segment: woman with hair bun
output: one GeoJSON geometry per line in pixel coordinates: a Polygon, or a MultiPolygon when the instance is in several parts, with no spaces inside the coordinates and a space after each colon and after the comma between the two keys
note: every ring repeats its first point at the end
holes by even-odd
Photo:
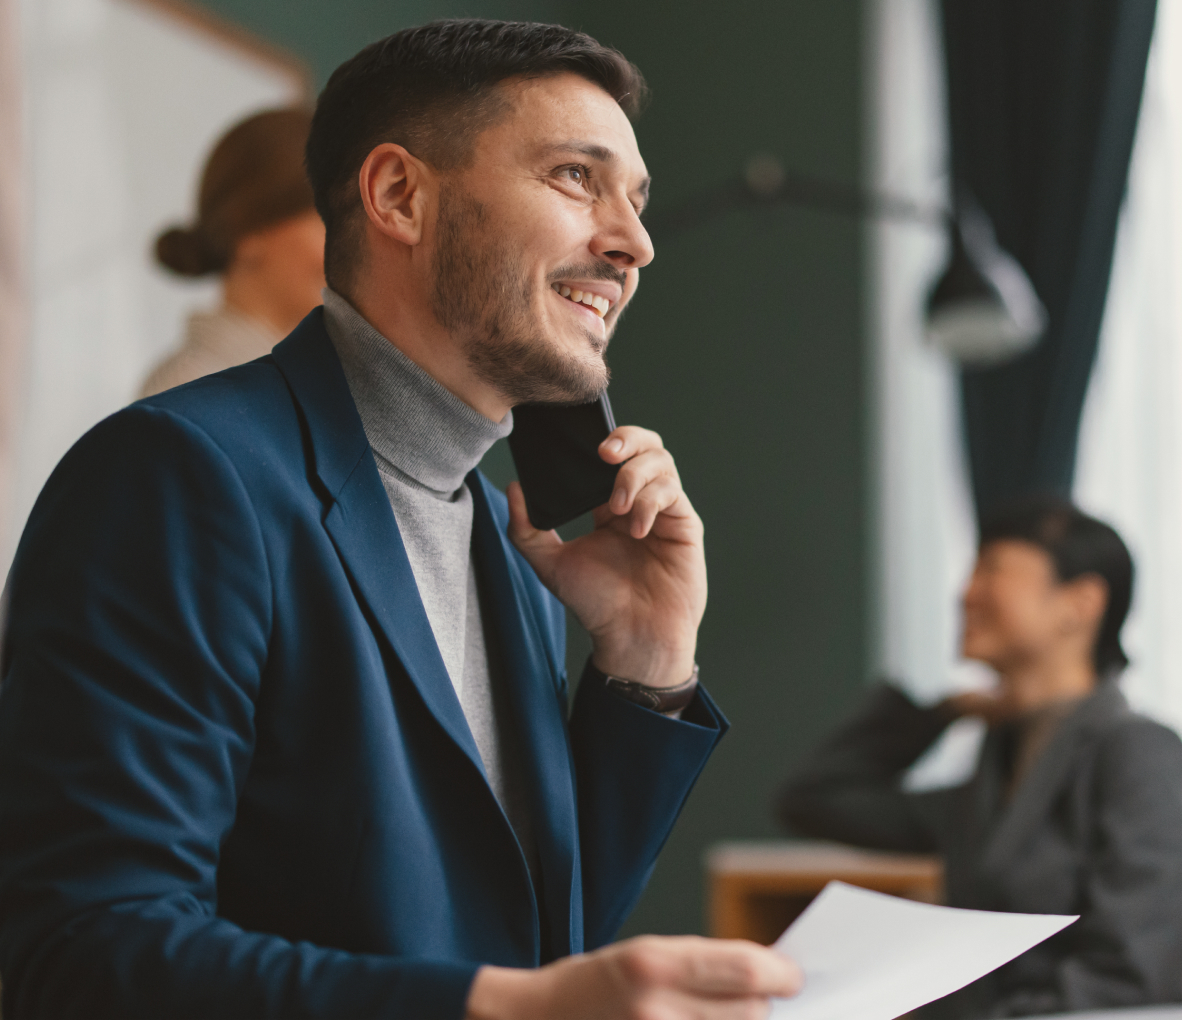
{"type": "Polygon", "coordinates": [[[139,395],[147,396],[264,355],[322,300],[324,232],[304,170],[304,152],[311,121],[310,113],[301,109],[279,109],[259,113],[237,124],[214,147],[201,178],[196,219],[192,225],[168,228],[156,239],[156,261],[176,274],[196,278],[218,273],[222,283],[222,303],[217,310],[192,314],[182,344],[150,373],[139,395]]]}

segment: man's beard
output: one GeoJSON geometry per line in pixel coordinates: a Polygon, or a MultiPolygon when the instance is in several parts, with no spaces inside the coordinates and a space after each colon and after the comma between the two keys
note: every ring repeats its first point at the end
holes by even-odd
{"type": "MultiPolygon", "coordinates": [[[[533,310],[535,286],[525,271],[522,260],[504,240],[491,236],[484,207],[453,187],[441,193],[434,272],[433,311],[440,323],[461,339],[467,359],[475,373],[513,403],[588,403],[607,387],[609,372],[603,356],[608,340],[586,329],[587,353],[581,357],[563,350],[557,340],[546,335],[533,310]]],[[[607,263],[598,262],[580,267],[566,267],[558,273],[567,278],[621,278],[623,274],[607,263]]]]}

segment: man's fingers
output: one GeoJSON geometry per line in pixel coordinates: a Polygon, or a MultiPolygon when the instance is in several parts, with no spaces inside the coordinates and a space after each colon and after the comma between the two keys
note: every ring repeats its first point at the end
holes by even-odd
{"type": "Polygon", "coordinates": [[[763,997],[789,997],[798,993],[804,981],[796,962],[777,952],[746,941],[734,940],[703,940],[704,944],[687,955],[682,987],[687,991],[711,997],[730,998],[763,997]]]}
{"type": "Polygon", "coordinates": [[[639,539],[644,538],[649,532],[659,514],[672,508],[683,495],[680,485],[674,480],[667,478],[659,478],[644,487],[632,502],[629,530],[632,537],[639,539]]]}
{"type": "Polygon", "coordinates": [[[652,449],[638,455],[624,465],[617,475],[616,486],[608,505],[610,514],[620,517],[629,516],[629,532],[632,537],[642,539],[651,531],[659,515],[664,514],[671,518],[691,519],[695,516],[688,499],[685,495],[671,455],[663,449],[652,449]]]}
{"type": "Polygon", "coordinates": [[[795,962],[779,953],[748,941],[679,937],[672,938],[644,937],[619,945],[624,957],[621,961],[634,986],[672,988],[691,996],[709,999],[733,999],[787,997],[797,994],[802,984],[802,974],[795,962]]]}
{"type": "Polygon", "coordinates": [[[665,1016],[698,1020],[768,1020],[770,1013],[768,997],[709,999],[672,992],[665,1010],[660,1012],[654,1010],[644,1015],[665,1016]]]}
{"type": "Polygon", "coordinates": [[[613,513],[620,516],[631,511],[634,500],[645,487],[659,479],[667,479],[674,482],[680,492],[680,482],[672,456],[663,449],[650,449],[635,456],[622,466],[618,471],[609,505],[613,513]]]}
{"type": "Polygon", "coordinates": [[[634,538],[641,539],[648,535],[659,514],[666,514],[676,517],[693,517],[692,508],[684,494],[673,457],[664,447],[660,436],[655,432],[634,426],[620,426],[600,445],[600,455],[607,462],[621,464],[607,508],[608,513],[598,512],[596,519],[597,526],[603,524],[610,514],[619,517],[630,515],[629,532],[634,538]]]}
{"type": "Polygon", "coordinates": [[[600,444],[599,451],[601,458],[608,463],[619,464],[641,453],[663,449],[663,442],[660,435],[653,431],[636,426],[619,426],[600,444]]]}

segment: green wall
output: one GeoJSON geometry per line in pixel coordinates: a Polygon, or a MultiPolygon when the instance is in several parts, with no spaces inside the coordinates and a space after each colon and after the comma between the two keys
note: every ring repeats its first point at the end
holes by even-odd
{"type": "MultiPolygon", "coordinates": [[[[824,213],[781,210],[734,214],[662,243],[610,351],[616,419],[656,428],[677,457],[685,486],[705,521],[711,592],[700,644],[701,675],[733,725],[695,790],[625,933],[703,931],[702,853],[714,840],[776,835],[768,805],[777,782],[803,747],[840,713],[864,680],[868,641],[868,488],[862,232],[856,223],[824,213]]],[[[637,126],[641,148],[654,178],[653,208],[734,174],[752,152],[774,152],[792,169],[853,183],[861,178],[862,6],[859,0],[782,0],[682,3],[603,0],[597,5],[551,2],[378,2],[374,0],[206,0],[206,6],[305,56],[321,83],[335,65],[376,37],[432,17],[466,15],[563,21],[618,47],[642,67],[653,89],[653,101],[637,126]]],[[[502,482],[510,469],[499,451],[490,456],[489,473],[502,482]]],[[[575,634],[571,646],[576,671],[587,645],[575,634]]]]}

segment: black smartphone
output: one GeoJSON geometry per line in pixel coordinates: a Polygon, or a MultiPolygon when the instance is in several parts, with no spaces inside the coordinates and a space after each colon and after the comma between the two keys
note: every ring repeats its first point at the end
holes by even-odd
{"type": "Polygon", "coordinates": [[[525,499],[530,521],[536,529],[547,530],[560,526],[607,502],[613,490],[618,467],[605,462],[599,457],[598,446],[616,427],[606,390],[596,401],[582,405],[526,404],[514,408],[514,427],[508,441],[525,499]]]}

